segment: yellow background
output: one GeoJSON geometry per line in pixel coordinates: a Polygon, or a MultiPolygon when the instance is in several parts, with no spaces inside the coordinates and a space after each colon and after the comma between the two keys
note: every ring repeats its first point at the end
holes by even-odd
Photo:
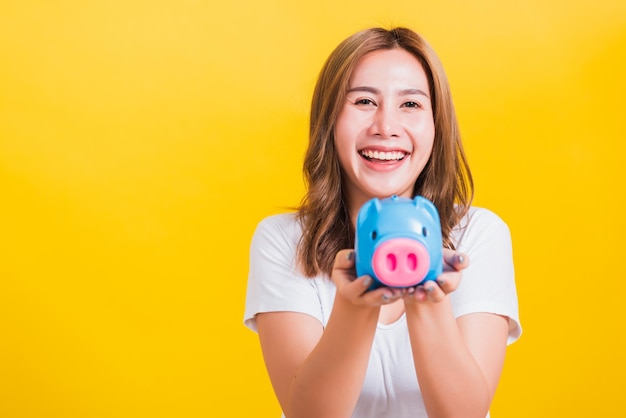
{"type": "Polygon", "coordinates": [[[249,241],[258,220],[298,203],[303,192],[301,170],[312,86],[324,59],[341,38],[371,25],[407,25],[421,32],[436,49],[447,68],[477,189],[475,204],[495,210],[511,227],[524,336],[509,349],[503,377],[493,407],[493,417],[623,416],[626,412],[623,390],[625,340],[624,207],[626,60],[626,3],[622,1],[389,1],[290,1],[242,2],[178,0],[40,1],[2,0],[0,7],[0,417],[279,417],[279,411],[265,372],[255,334],[242,325],[249,241]]]}

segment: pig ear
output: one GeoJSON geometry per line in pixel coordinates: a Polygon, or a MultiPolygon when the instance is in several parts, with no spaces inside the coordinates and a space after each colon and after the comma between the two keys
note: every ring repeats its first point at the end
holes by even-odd
{"type": "Polygon", "coordinates": [[[437,209],[433,203],[429,200],[421,196],[415,196],[415,198],[413,199],[415,207],[419,210],[424,210],[428,212],[432,217],[438,224],[440,222],[438,213],[437,209]]]}
{"type": "Polygon", "coordinates": [[[360,221],[366,218],[371,216],[376,217],[381,208],[381,204],[379,199],[373,198],[368,201],[360,208],[357,220],[359,224],[360,221]]]}

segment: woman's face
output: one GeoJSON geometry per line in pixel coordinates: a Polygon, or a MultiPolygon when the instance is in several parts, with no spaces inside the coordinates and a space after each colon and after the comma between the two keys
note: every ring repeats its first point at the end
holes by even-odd
{"type": "Polygon", "coordinates": [[[344,185],[350,211],[353,217],[364,202],[374,197],[383,198],[394,194],[411,198],[414,184],[429,158],[433,147],[435,131],[428,80],[421,64],[414,56],[401,48],[369,52],[359,60],[350,79],[345,101],[338,116],[335,129],[335,143],[344,178],[344,185]]]}

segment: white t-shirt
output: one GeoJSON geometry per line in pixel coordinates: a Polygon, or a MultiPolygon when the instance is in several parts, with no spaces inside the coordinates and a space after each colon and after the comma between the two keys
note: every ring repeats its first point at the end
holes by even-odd
{"type": "MultiPolygon", "coordinates": [[[[264,312],[287,311],[303,313],[313,316],[326,326],[330,315],[335,294],[335,286],[327,276],[305,278],[296,267],[296,248],[301,235],[301,228],[293,213],[270,216],[260,222],[252,239],[250,254],[250,267],[245,307],[244,324],[257,332],[255,314],[264,312]]],[[[513,343],[521,334],[514,274],[510,234],[507,225],[496,215],[487,209],[472,207],[460,224],[452,233],[452,238],[457,250],[466,253],[470,260],[469,267],[465,269],[458,289],[450,295],[453,311],[456,318],[468,313],[487,312],[509,317],[508,345],[513,343]]],[[[416,377],[405,315],[390,325],[378,324],[364,384],[353,415],[360,418],[371,417],[415,418],[427,416],[416,377]]]]}

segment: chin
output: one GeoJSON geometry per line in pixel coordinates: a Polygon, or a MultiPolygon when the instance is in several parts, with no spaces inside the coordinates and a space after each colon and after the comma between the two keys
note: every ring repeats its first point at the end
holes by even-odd
{"type": "Polygon", "coordinates": [[[404,191],[396,189],[383,189],[385,190],[381,190],[373,191],[374,192],[369,194],[371,198],[378,198],[380,199],[389,197],[393,195],[396,195],[402,197],[407,197],[412,198],[412,190],[406,191],[404,191]]]}

